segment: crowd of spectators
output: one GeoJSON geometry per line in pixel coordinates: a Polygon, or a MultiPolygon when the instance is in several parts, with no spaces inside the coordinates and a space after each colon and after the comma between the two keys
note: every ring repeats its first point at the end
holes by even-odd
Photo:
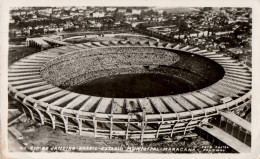
{"type": "Polygon", "coordinates": [[[54,83],[59,85],[66,81],[70,79],[78,76],[87,73],[90,79],[92,77],[91,72],[99,72],[103,70],[117,70],[121,68],[121,67],[125,68],[129,68],[140,65],[170,65],[176,62],[180,58],[176,54],[169,52],[165,50],[160,50],[153,48],[129,47],[114,47],[112,48],[105,48],[93,49],[67,54],[56,59],[45,65],[45,67],[42,71],[43,75],[48,79],[49,79],[54,83]]]}
{"type": "Polygon", "coordinates": [[[176,76],[189,81],[196,85],[200,86],[206,84],[209,84],[222,77],[220,66],[208,59],[198,56],[195,57],[185,53],[177,51],[173,52],[162,49],[142,47],[112,47],[110,48],[101,48],[77,51],[73,53],[69,53],[59,57],[46,64],[41,73],[46,80],[49,81],[57,86],[65,87],[69,87],[77,85],[99,78],[113,75],[122,74],[151,73],[158,73],[167,74],[172,76],[176,76]],[[200,84],[201,81],[204,84],[200,84]]]}

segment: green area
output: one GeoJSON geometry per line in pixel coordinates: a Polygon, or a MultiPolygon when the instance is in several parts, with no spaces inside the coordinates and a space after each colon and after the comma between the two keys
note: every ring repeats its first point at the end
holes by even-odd
{"type": "Polygon", "coordinates": [[[10,46],[9,49],[8,62],[8,66],[9,66],[16,61],[27,56],[37,52],[40,51],[36,48],[34,48],[23,46],[14,46],[16,47],[10,46]]]}

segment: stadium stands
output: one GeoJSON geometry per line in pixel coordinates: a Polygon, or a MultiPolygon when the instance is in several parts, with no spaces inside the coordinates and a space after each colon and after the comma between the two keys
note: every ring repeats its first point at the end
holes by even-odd
{"type": "Polygon", "coordinates": [[[87,43],[77,46],[66,45],[43,51],[29,56],[14,63],[9,69],[9,83],[8,88],[9,94],[17,100],[22,101],[25,112],[33,118],[43,124],[48,123],[52,125],[52,128],[61,127],[65,132],[83,135],[93,134],[96,137],[111,137],[122,136],[126,138],[156,138],[162,135],[172,135],[176,133],[185,133],[191,130],[198,126],[201,120],[209,118],[218,114],[220,110],[231,110],[238,107],[243,106],[251,101],[251,69],[242,65],[236,61],[228,58],[223,55],[178,44],[173,44],[153,42],[109,41],[110,42],[92,43],[87,43]],[[187,80],[192,81],[194,86],[201,85],[196,90],[180,94],[157,97],[137,98],[109,98],[79,94],[62,88],[66,87],[73,86],[98,78],[120,73],[124,74],[131,73],[143,73],[148,71],[155,73],[162,73],[177,76],[187,80]],[[225,103],[220,100],[229,96],[231,100],[225,103]],[[151,65],[152,67],[148,69],[143,66],[151,65]],[[105,123],[106,127],[98,126],[105,123]]]}

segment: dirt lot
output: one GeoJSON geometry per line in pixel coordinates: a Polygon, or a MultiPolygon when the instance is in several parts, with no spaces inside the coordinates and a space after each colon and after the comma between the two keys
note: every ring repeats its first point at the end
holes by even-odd
{"type": "Polygon", "coordinates": [[[8,61],[8,65],[10,65],[16,61],[22,58],[37,52],[39,51],[38,49],[24,46],[15,46],[17,47],[10,46],[9,49],[8,61]]]}
{"type": "Polygon", "coordinates": [[[66,134],[59,128],[54,130],[49,126],[46,125],[42,126],[31,120],[24,115],[18,123],[14,124],[15,128],[23,134],[23,140],[20,140],[20,145],[15,142],[10,134],[8,139],[14,141],[9,143],[9,151],[15,152],[20,151],[29,151],[40,152],[44,151],[53,152],[111,152],[124,153],[131,152],[144,153],[148,151],[151,153],[204,153],[203,147],[212,145],[209,142],[200,137],[195,137],[188,139],[166,139],[150,140],[146,139],[144,142],[143,149],[141,149],[140,143],[140,139],[136,139],[126,140],[121,138],[109,139],[99,138],[95,138],[91,136],[81,136],[66,134]],[[22,145],[27,145],[24,147],[20,146],[22,145]]]}

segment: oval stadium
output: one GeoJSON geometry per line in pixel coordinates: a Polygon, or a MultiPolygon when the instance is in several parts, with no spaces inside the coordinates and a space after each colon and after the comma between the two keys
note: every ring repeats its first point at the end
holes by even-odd
{"type": "Polygon", "coordinates": [[[27,115],[45,125],[49,125],[54,129],[58,127],[63,129],[66,133],[111,138],[117,137],[130,138],[158,138],[162,136],[173,136],[178,133],[185,134],[189,131],[193,130],[203,121],[218,115],[220,111],[231,110],[250,103],[251,99],[251,69],[245,65],[222,54],[183,45],[154,41],[142,41],[120,40],[114,41],[91,42],[78,44],[60,44],[64,46],[41,51],[26,57],[12,64],[9,68],[9,83],[8,90],[10,95],[22,103],[23,108],[27,115]],[[100,79],[105,79],[105,84],[100,84],[100,79]],[[151,82],[154,86],[147,84],[151,82]],[[114,80],[119,82],[110,82],[114,80]],[[131,87],[130,83],[134,83],[131,87]]]}

